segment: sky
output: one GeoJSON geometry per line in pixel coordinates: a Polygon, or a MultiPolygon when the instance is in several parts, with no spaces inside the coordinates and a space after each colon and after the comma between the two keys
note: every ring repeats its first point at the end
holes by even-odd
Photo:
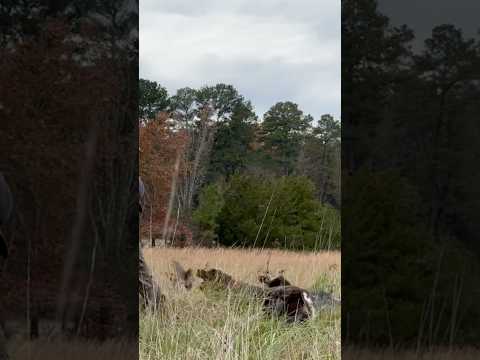
{"type": "Polygon", "coordinates": [[[299,0],[293,1],[271,0],[143,0],[139,2],[140,8],[140,77],[160,83],[173,95],[181,87],[198,88],[202,86],[224,83],[233,85],[247,99],[251,101],[258,116],[262,117],[269,108],[279,101],[292,101],[298,104],[300,109],[318,119],[327,112],[340,119],[341,77],[341,51],[340,0],[299,0]]]}
{"type": "Polygon", "coordinates": [[[480,1],[464,0],[424,0],[420,1],[416,0],[379,0],[378,5],[379,11],[390,18],[390,21],[393,26],[399,26],[405,24],[415,32],[415,39],[413,43],[413,49],[419,51],[423,50],[424,40],[430,37],[434,27],[443,24],[451,24],[462,30],[465,38],[478,38],[478,32],[480,28],[480,22],[478,19],[480,12],[480,1]]]}

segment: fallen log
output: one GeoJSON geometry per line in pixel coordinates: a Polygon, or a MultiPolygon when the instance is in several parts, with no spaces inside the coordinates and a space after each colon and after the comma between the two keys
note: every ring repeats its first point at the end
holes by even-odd
{"type": "MultiPolygon", "coordinates": [[[[139,289],[140,305],[143,307],[155,310],[164,308],[162,305],[165,301],[165,297],[161,292],[160,288],[157,282],[154,278],[144,258],[142,247],[139,241],[139,289]]],[[[146,198],[145,186],[141,178],[139,176],[139,207],[138,209],[141,217],[143,212],[143,208],[145,204],[145,196],[146,198]]]]}
{"type": "Polygon", "coordinates": [[[164,306],[161,305],[165,302],[165,296],[161,292],[160,288],[158,284],[155,280],[144,258],[142,249],[139,245],[139,295],[141,299],[140,304],[142,307],[149,308],[155,310],[160,309],[164,306]]]}

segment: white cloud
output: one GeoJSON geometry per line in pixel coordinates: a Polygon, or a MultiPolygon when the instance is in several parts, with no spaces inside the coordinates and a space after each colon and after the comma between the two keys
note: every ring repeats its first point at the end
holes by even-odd
{"type": "Polygon", "coordinates": [[[197,87],[223,82],[232,84],[255,105],[260,116],[277,101],[290,100],[297,102],[302,109],[317,118],[324,113],[340,114],[340,2],[331,0],[313,1],[253,1],[241,0],[221,1],[211,0],[200,2],[181,0],[164,0],[158,3],[150,0],[140,2],[140,76],[161,83],[172,93],[177,89],[184,86],[197,87]]]}

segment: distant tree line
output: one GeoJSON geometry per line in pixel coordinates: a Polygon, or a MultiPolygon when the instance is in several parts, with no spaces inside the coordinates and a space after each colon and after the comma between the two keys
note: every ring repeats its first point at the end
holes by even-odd
{"type": "MultiPolygon", "coordinates": [[[[315,122],[312,116],[304,113],[297,104],[289,101],[276,103],[259,119],[250,101],[245,99],[232,85],[219,84],[198,89],[183,88],[170,95],[166,89],[155,81],[140,79],[139,120],[142,134],[161,124],[169,139],[183,137],[181,149],[178,153],[178,165],[183,174],[177,173],[173,197],[162,202],[165,209],[154,218],[168,218],[157,236],[162,239],[171,238],[173,243],[179,238],[178,225],[190,230],[183,238],[192,243],[255,246],[274,246],[301,249],[340,247],[340,121],[327,114],[322,116],[315,122]],[[272,195],[273,188],[278,188],[278,192],[272,195]],[[236,200],[241,197],[245,203],[236,200]]],[[[149,183],[147,171],[161,167],[160,161],[141,164],[141,171],[149,183]]],[[[158,149],[169,141],[160,138],[149,142],[157,142],[158,149]]],[[[175,173],[173,162],[165,170],[171,175],[175,173]]]]}

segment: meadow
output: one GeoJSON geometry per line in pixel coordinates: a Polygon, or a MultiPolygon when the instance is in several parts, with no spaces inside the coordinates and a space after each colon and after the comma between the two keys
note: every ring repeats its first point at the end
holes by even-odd
{"type": "Polygon", "coordinates": [[[340,308],[322,311],[314,320],[300,324],[288,325],[281,319],[269,318],[264,315],[260,303],[248,297],[226,291],[209,293],[198,288],[200,280],[197,279],[192,290],[188,291],[169,280],[169,274],[173,272],[172,261],[177,261],[183,266],[194,270],[212,267],[223,270],[237,279],[253,284],[258,284],[257,275],[267,269],[274,274],[283,271],[285,277],[295,285],[313,290],[317,289],[332,292],[340,298],[340,252],[291,252],[278,250],[173,248],[146,248],[144,251],[146,260],[160,285],[167,300],[163,314],[143,310],[140,315],[140,360],[162,359],[169,360],[204,360],[209,359],[234,360],[329,359],[340,359],[341,346],[340,339],[340,308]]]}

